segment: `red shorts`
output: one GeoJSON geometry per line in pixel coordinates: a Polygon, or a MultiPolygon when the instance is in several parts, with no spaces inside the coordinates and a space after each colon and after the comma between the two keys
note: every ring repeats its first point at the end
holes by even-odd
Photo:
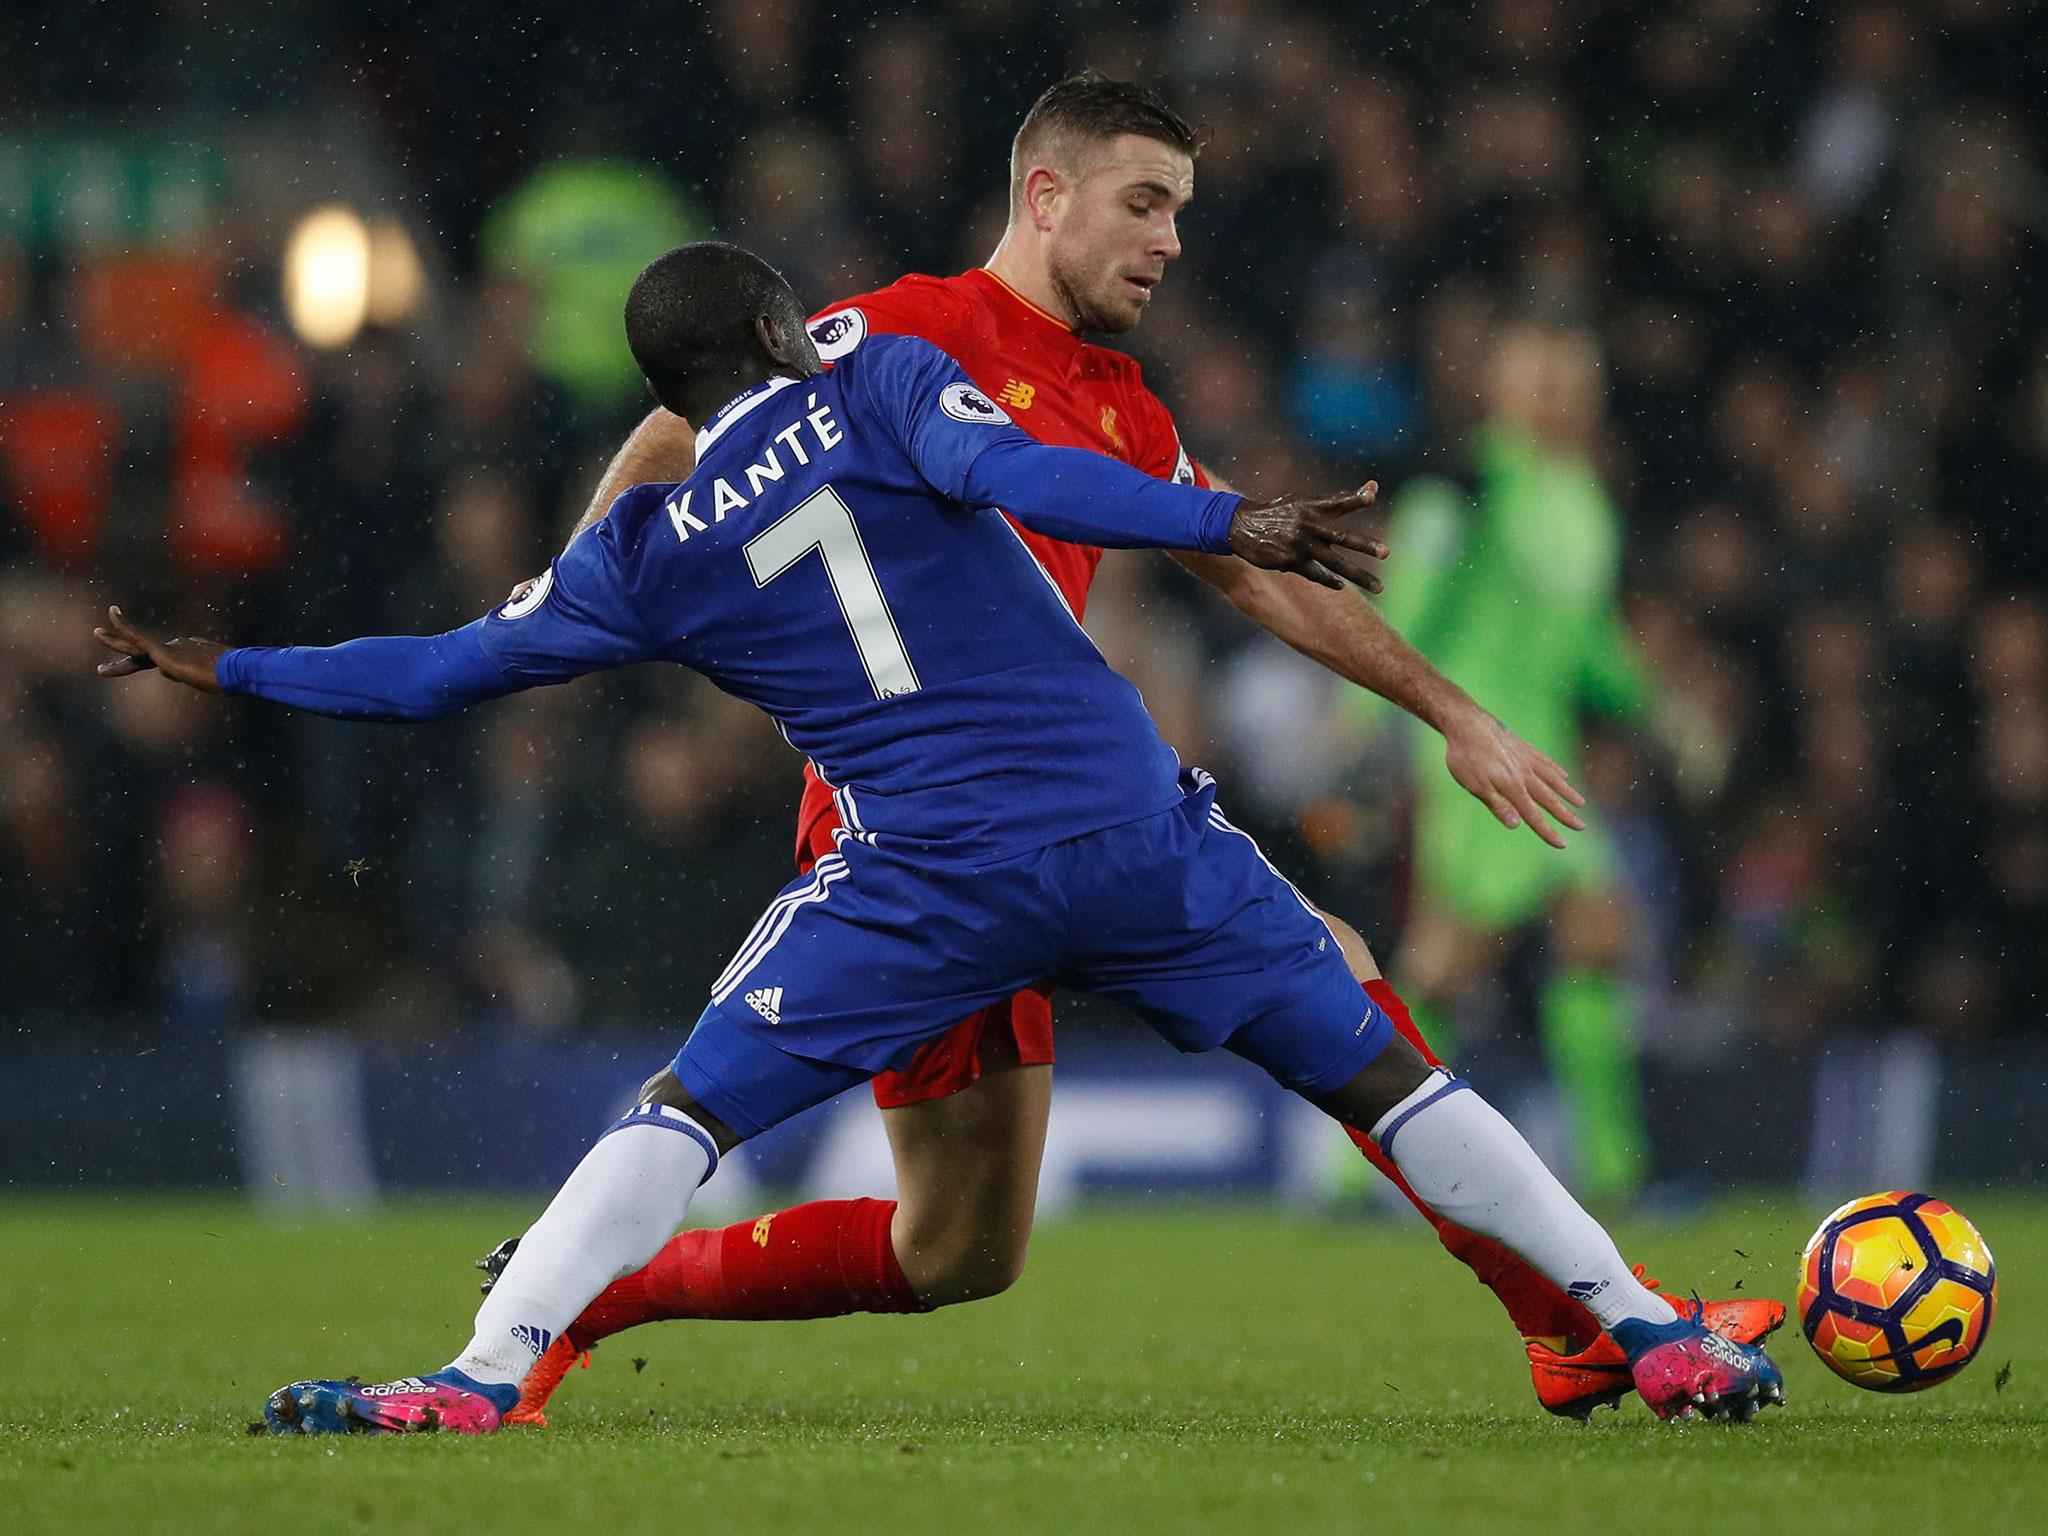
{"type": "MultiPolygon", "coordinates": [[[[1040,985],[973,1013],[919,1048],[907,1068],[877,1074],[871,1081],[876,1103],[885,1109],[946,1097],[973,1085],[982,1074],[985,1064],[1050,1065],[1054,1059],[1049,985],[1040,985]]],[[[839,823],[829,790],[808,770],[800,809],[796,864],[800,873],[808,872],[818,858],[835,847],[833,835],[839,823]]]]}

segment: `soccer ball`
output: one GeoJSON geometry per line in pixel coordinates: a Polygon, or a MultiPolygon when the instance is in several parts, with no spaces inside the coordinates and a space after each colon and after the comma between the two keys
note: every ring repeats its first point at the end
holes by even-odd
{"type": "Polygon", "coordinates": [[[1851,1200],[1828,1216],[1804,1248],[1796,1303],[1805,1334],[1820,1359],[1839,1376],[1859,1387],[1886,1392],[1915,1392],[1947,1380],[1974,1359],[1988,1336],[1998,1293],[1993,1255],[1973,1225],[1956,1209],[1926,1194],[1892,1191],[1851,1200]]]}

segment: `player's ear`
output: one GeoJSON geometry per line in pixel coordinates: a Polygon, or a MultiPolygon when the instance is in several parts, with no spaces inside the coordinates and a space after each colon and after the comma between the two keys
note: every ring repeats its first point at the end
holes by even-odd
{"type": "Polygon", "coordinates": [[[823,366],[806,329],[800,324],[792,328],[784,325],[771,315],[762,314],[755,317],[755,331],[758,342],[767,359],[776,367],[791,370],[803,377],[823,372],[823,366]]]}
{"type": "Polygon", "coordinates": [[[786,338],[782,335],[781,328],[772,316],[764,313],[756,316],[754,320],[754,329],[757,341],[767,359],[778,364],[787,362],[786,338]]]}
{"type": "Polygon", "coordinates": [[[1065,179],[1058,170],[1046,165],[1036,165],[1025,175],[1022,190],[1023,210],[1035,229],[1047,233],[1052,227],[1054,206],[1066,187],[1065,179]]]}

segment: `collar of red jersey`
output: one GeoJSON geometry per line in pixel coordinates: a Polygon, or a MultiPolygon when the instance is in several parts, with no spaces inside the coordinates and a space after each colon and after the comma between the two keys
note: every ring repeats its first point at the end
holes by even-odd
{"type": "Polygon", "coordinates": [[[695,437],[695,456],[700,464],[708,449],[734,424],[782,389],[804,382],[791,376],[778,375],[736,396],[718,409],[695,437]]]}
{"type": "Polygon", "coordinates": [[[1079,333],[1074,326],[1028,298],[989,267],[972,269],[985,276],[1003,292],[1029,311],[1069,335],[1078,337],[1079,333]]]}

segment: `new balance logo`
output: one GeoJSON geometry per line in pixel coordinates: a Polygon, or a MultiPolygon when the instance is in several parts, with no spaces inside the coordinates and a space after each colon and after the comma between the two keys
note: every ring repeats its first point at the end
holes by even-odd
{"type": "Polygon", "coordinates": [[[515,1325],[511,1331],[513,1338],[530,1350],[537,1360],[546,1351],[553,1339],[553,1335],[548,1331],[535,1325],[515,1325]]]}
{"type": "Polygon", "coordinates": [[[783,987],[777,986],[749,991],[745,996],[746,1003],[769,1023],[780,1025],[783,987]]]}

